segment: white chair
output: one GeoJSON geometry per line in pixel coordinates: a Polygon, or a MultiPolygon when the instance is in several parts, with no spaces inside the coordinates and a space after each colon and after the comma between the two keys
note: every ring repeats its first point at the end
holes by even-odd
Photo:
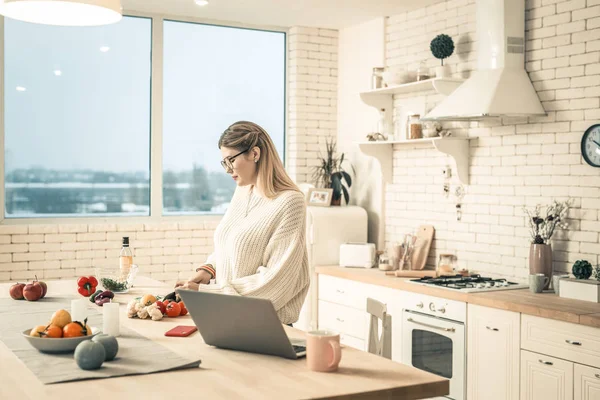
{"type": "Polygon", "coordinates": [[[367,298],[367,311],[370,315],[368,343],[368,352],[386,358],[391,359],[391,339],[392,335],[391,316],[387,314],[387,308],[385,304],[371,298],[367,298]],[[379,332],[381,329],[381,335],[379,332]]]}

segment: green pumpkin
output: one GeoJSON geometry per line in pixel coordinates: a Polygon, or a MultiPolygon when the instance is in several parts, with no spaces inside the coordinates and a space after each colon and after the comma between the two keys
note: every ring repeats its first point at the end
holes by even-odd
{"type": "Polygon", "coordinates": [[[588,261],[584,260],[579,260],[574,263],[574,264],[572,268],[572,272],[576,279],[589,279],[592,274],[592,270],[593,270],[592,266],[588,261]]]}
{"type": "Polygon", "coordinates": [[[101,343],[104,347],[106,353],[106,357],[105,361],[112,361],[116,357],[119,348],[117,339],[113,336],[111,336],[104,334],[100,334],[95,336],[92,340],[94,342],[101,343]]]}
{"type": "Polygon", "coordinates": [[[89,340],[85,340],[77,345],[74,354],[74,358],[77,364],[81,369],[88,370],[92,370],[99,369],[106,358],[106,354],[104,346],[100,343],[89,340]]]}

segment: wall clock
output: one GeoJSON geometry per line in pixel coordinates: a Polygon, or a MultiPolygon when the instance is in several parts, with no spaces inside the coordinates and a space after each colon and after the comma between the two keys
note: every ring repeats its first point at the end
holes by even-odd
{"type": "Polygon", "coordinates": [[[585,161],[590,165],[594,167],[600,167],[600,124],[596,124],[591,126],[587,129],[583,135],[581,143],[581,149],[582,155],[585,161]]]}

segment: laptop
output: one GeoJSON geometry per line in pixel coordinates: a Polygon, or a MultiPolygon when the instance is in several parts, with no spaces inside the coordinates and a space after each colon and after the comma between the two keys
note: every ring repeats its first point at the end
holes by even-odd
{"type": "Polygon", "coordinates": [[[290,359],[297,359],[306,355],[306,340],[290,340],[287,335],[283,326],[278,317],[271,301],[264,299],[197,291],[181,290],[177,291],[184,302],[205,343],[221,348],[278,356],[290,359]]]}

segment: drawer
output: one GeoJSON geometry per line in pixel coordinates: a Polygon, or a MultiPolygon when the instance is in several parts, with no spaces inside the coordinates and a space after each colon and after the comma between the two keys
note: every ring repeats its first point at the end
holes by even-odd
{"type": "Polygon", "coordinates": [[[323,329],[332,330],[343,334],[352,336],[358,339],[365,340],[368,327],[368,315],[365,311],[357,310],[353,308],[321,300],[318,303],[318,323],[319,329],[323,329]]]}
{"type": "Polygon", "coordinates": [[[600,367],[600,329],[591,327],[527,315],[522,314],[521,325],[521,348],[532,351],[548,355],[583,364],[600,367]]]}
{"type": "Polygon", "coordinates": [[[357,282],[325,275],[319,275],[319,282],[318,286],[319,300],[323,300],[361,310],[366,310],[366,301],[367,295],[365,285],[357,282]]]}
{"type": "Polygon", "coordinates": [[[402,296],[400,291],[385,287],[358,282],[326,275],[319,275],[318,286],[318,299],[342,305],[356,309],[366,311],[366,299],[369,297],[384,303],[388,304],[394,299],[398,299],[402,296]]]}
{"type": "Polygon", "coordinates": [[[578,364],[574,364],[574,400],[600,400],[600,369],[590,367],[578,364]]]}
{"type": "Polygon", "coordinates": [[[359,339],[346,334],[340,334],[340,341],[343,345],[357,349],[362,351],[366,351],[366,344],[365,340],[359,339]]]}

